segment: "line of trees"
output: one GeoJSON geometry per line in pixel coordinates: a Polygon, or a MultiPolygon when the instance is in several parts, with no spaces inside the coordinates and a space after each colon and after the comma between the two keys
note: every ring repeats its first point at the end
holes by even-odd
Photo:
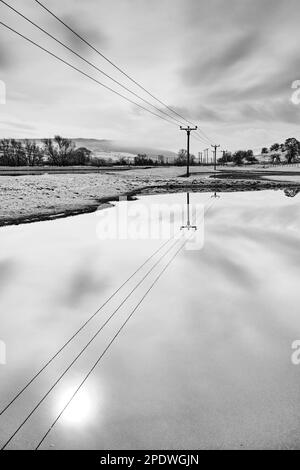
{"type": "Polygon", "coordinates": [[[155,158],[151,157],[146,154],[136,154],[138,156],[125,158],[126,157],[120,157],[119,159],[113,160],[112,158],[94,157],[91,160],[90,165],[100,167],[103,166],[124,166],[128,165],[139,166],[160,166],[169,165],[168,159],[163,155],[159,155],[155,158]]]}
{"type": "MultiPolygon", "coordinates": [[[[289,138],[285,140],[285,142],[280,144],[276,143],[272,144],[269,148],[265,147],[261,148],[261,154],[265,156],[271,163],[281,163],[283,158],[286,164],[296,163],[300,161],[300,142],[295,138],[289,138]]],[[[257,163],[258,159],[254,155],[252,150],[239,150],[233,153],[231,152],[223,152],[223,156],[217,160],[219,164],[224,164],[231,163],[235,165],[252,164],[257,163]]]]}
{"type": "MultiPolygon", "coordinates": [[[[187,150],[183,149],[180,149],[174,162],[174,164],[179,166],[183,166],[187,164],[187,150]]],[[[190,165],[194,165],[196,160],[195,157],[195,155],[191,154],[190,155],[190,165]]]]}
{"type": "Polygon", "coordinates": [[[165,156],[159,154],[156,158],[150,157],[145,154],[139,154],[133,159],[121,157],[117,159],[99,157],[95,157],[90,150],[84,147],[76,148],[74,142],[70,139],[58,135],[53,138],[42,139],[40,144],[28,139],[24,140],[10,139],[4,139],[0,140],[0,166],[38,166],[45,165],[62,167],[63,166],[74,166],[89,165],[99,167],[103,166],[124,165],[134,165],[139,166],[152,165],[168,165],[169,163],[165,156]]]}
{"type": "Polygon", "coordinates": [[[0,166],[34,166],[45,165],[58,166],[81,165],[89,164],[91,160],[91,151],[83,147],[79,148],[75,148],[75,144],[69,139],[60,136],[56,136],[53,138],[43,139],[41,145],[39,145],[34,141],[27,139],[24,141],[13,139],[4,139],[0,140],[0,166]]]}
{"type": "Polygon", "coordinates": [[[300,142],[295,138],[287,138],[283,144],[275,143],[268,148],[263,146],[261,153],[267,155],[272,163],[277,163],[281,162],[281,156],[283,155],[286,163],[289,164],[299,161],[300,153],[300,142]]]}
{"type": "Polygon", "coordinates": [[[236,165],[241,165],[245,163],[248,164],[253,164],[258,162],[258,161],[254,155],[252,150],[239,150],[233,153],[229,152],[223,152],[223,156],[217,160],[221,164],[232,163],[236,165]]]}

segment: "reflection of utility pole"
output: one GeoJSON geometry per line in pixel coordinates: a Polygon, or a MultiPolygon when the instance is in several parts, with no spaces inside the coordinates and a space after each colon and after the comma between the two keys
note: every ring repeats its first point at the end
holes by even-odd
{"type": "Polygon", "coordinates": [[[212,146],[214,149],[214,170],[216,170],[217,158],[217,148],[221,146],[219,145],[212,145],[212,146]]]}
{"type": "Polygon", "coordinates": [[[188,126],[185,128],[181,126],[180,125],[180,130],[183,130],[187,132],[187,175],[185,176],[189,177],[190,175],[190,169],[189,171],[190,163],[190,135],[191,131],[196,130],[197,130],[197,126],[193,127],[188,126]]]}
{"type": "Polygon", "coordinates": [[[186,194],[187,198],[187,221],[186,225],[181,226],[181,228],[180,230],[186,229],[188,230],[192,229],[193,230],[197,230],[197,226],[195,225],[191,225],[190,216],[190,193],[188,193],[186,194]]]}

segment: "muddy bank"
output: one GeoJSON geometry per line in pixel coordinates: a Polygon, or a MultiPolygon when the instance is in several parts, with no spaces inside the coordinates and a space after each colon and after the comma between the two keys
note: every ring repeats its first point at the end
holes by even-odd
{"type": "Polygon", "coordinates": [[[167,193],[183,191],[196,192],[241,192],[250,191],[273,190],[285,190],[287,189],[295,192],[295,196],[299,190],[300,192],[300,183],[265,180],[225,180],[214,178],[214,179],[202,181],[193,181],[190,183],[184,182],[181,184],[168,184],[163,186],[143,188],[135,194],[138,195],[167,193]]]}

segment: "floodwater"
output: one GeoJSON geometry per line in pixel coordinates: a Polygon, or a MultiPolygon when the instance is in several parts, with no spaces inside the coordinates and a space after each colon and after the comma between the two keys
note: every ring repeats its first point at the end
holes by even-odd
{"type": "Polygon", "coordinates": [[[154,255],[79,333],[0,417],[0,442],[2,446],[13,436],[6,449],[34,449],[60,414],[78,386],[101,357],[99,362],[41,444],[40,449],[194,449],[300,448],[300,366],[292,363],[292,343],[300,338],[300,210],[300,196],[279,191],[221,193],[220,198],[204,193],[190,193],[190,224],[198,224],[198,231],[179,228],[187,223],[186,194],[147,196],[128,203],[130,222],[123,231],[126,216],[125,201],[113,208],[65,219],[0,229],[0,364],[0,397],[1,411],[59,349],[150,256],[154,255]],[[167,241],[169,223],[168,206],[173,210],[171,241],[167,241]],[[166,233],[159,233],[157,207],[161,211],[166,233]],[[69,366],[102,326],[102,330],[68,370],[69,366]],[[185,237],[196,237],[199,242],[194,244],[185,237]],[[114,337],[133,311],[124,328],[114,337]]]}

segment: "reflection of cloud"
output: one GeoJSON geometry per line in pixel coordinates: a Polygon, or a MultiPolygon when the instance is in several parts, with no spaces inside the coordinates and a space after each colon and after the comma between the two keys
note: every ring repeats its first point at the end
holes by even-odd
{"type": "Polygon", "coordinates": [[[0,261],[0,290],[2,290],[6,284],[10,281],[14,274],[15,274],[16,270],[15,262],[13,260],[9,259],[4,259],[6,260],[0,261]]]}
{"type": "Polygon", "coordinates": [[[289,262],[291,266],[296,266],[300,265],[299,239],[298,234],[300,231],[297,231],[296,225],[291,226],[289,222],[289,218],[285,217],[284,210],[281,215],[279,211],[277,212],[279,219],[282,214],[281,222],[276,224],[272,224],[272,218],[266,216],[264,221],[260,223],[260,218],[250,217],[248,219],[248,224],[245,219],[245,226],[238,224],[232,224],[231,227],[218,226],[214,227],[214,236],[221,236],[229,242],[231,241],[233,236],[241,240],[248,241],[261,245],[266,251],[266,253],[274,252],[274,255],[283,257],[289,262]],[[283,224],[286,228],[290,225],[289,231],[281,229],[283,224]]]}
{"type": "MultiPolygon", "coordinates": [[[[245,287],[254,288],[257,284],[257,280],[248,269],[246,266],[231,258],[231,253],[228,255],[217,250],[215,252],[211,245],[209,250],[205,249],[199,252],[199,257],[201,260],[201,265],[204,264],[208,265],[212,269],[217,269],[224,277],[225,281],[233,282],[238,285],[244,288],[245,287]]],[[[196,256],[194,258],[196,263],[198,263],[196,256]]]]}
{"type": "Polygon", "coordinates": [[[95,270],[90,266],[89,267],[90,261],[89,259],[87,262],[74,269],[74,274],[69,283],[64,290],[63,300],[69,307],[73,307],[82,301],[86,297],[87,297],[91,294],[101,294],[102,290],[106,287],[107,283],[107,276],[104,280],[103,273],[101,274],[95,270]]]}

